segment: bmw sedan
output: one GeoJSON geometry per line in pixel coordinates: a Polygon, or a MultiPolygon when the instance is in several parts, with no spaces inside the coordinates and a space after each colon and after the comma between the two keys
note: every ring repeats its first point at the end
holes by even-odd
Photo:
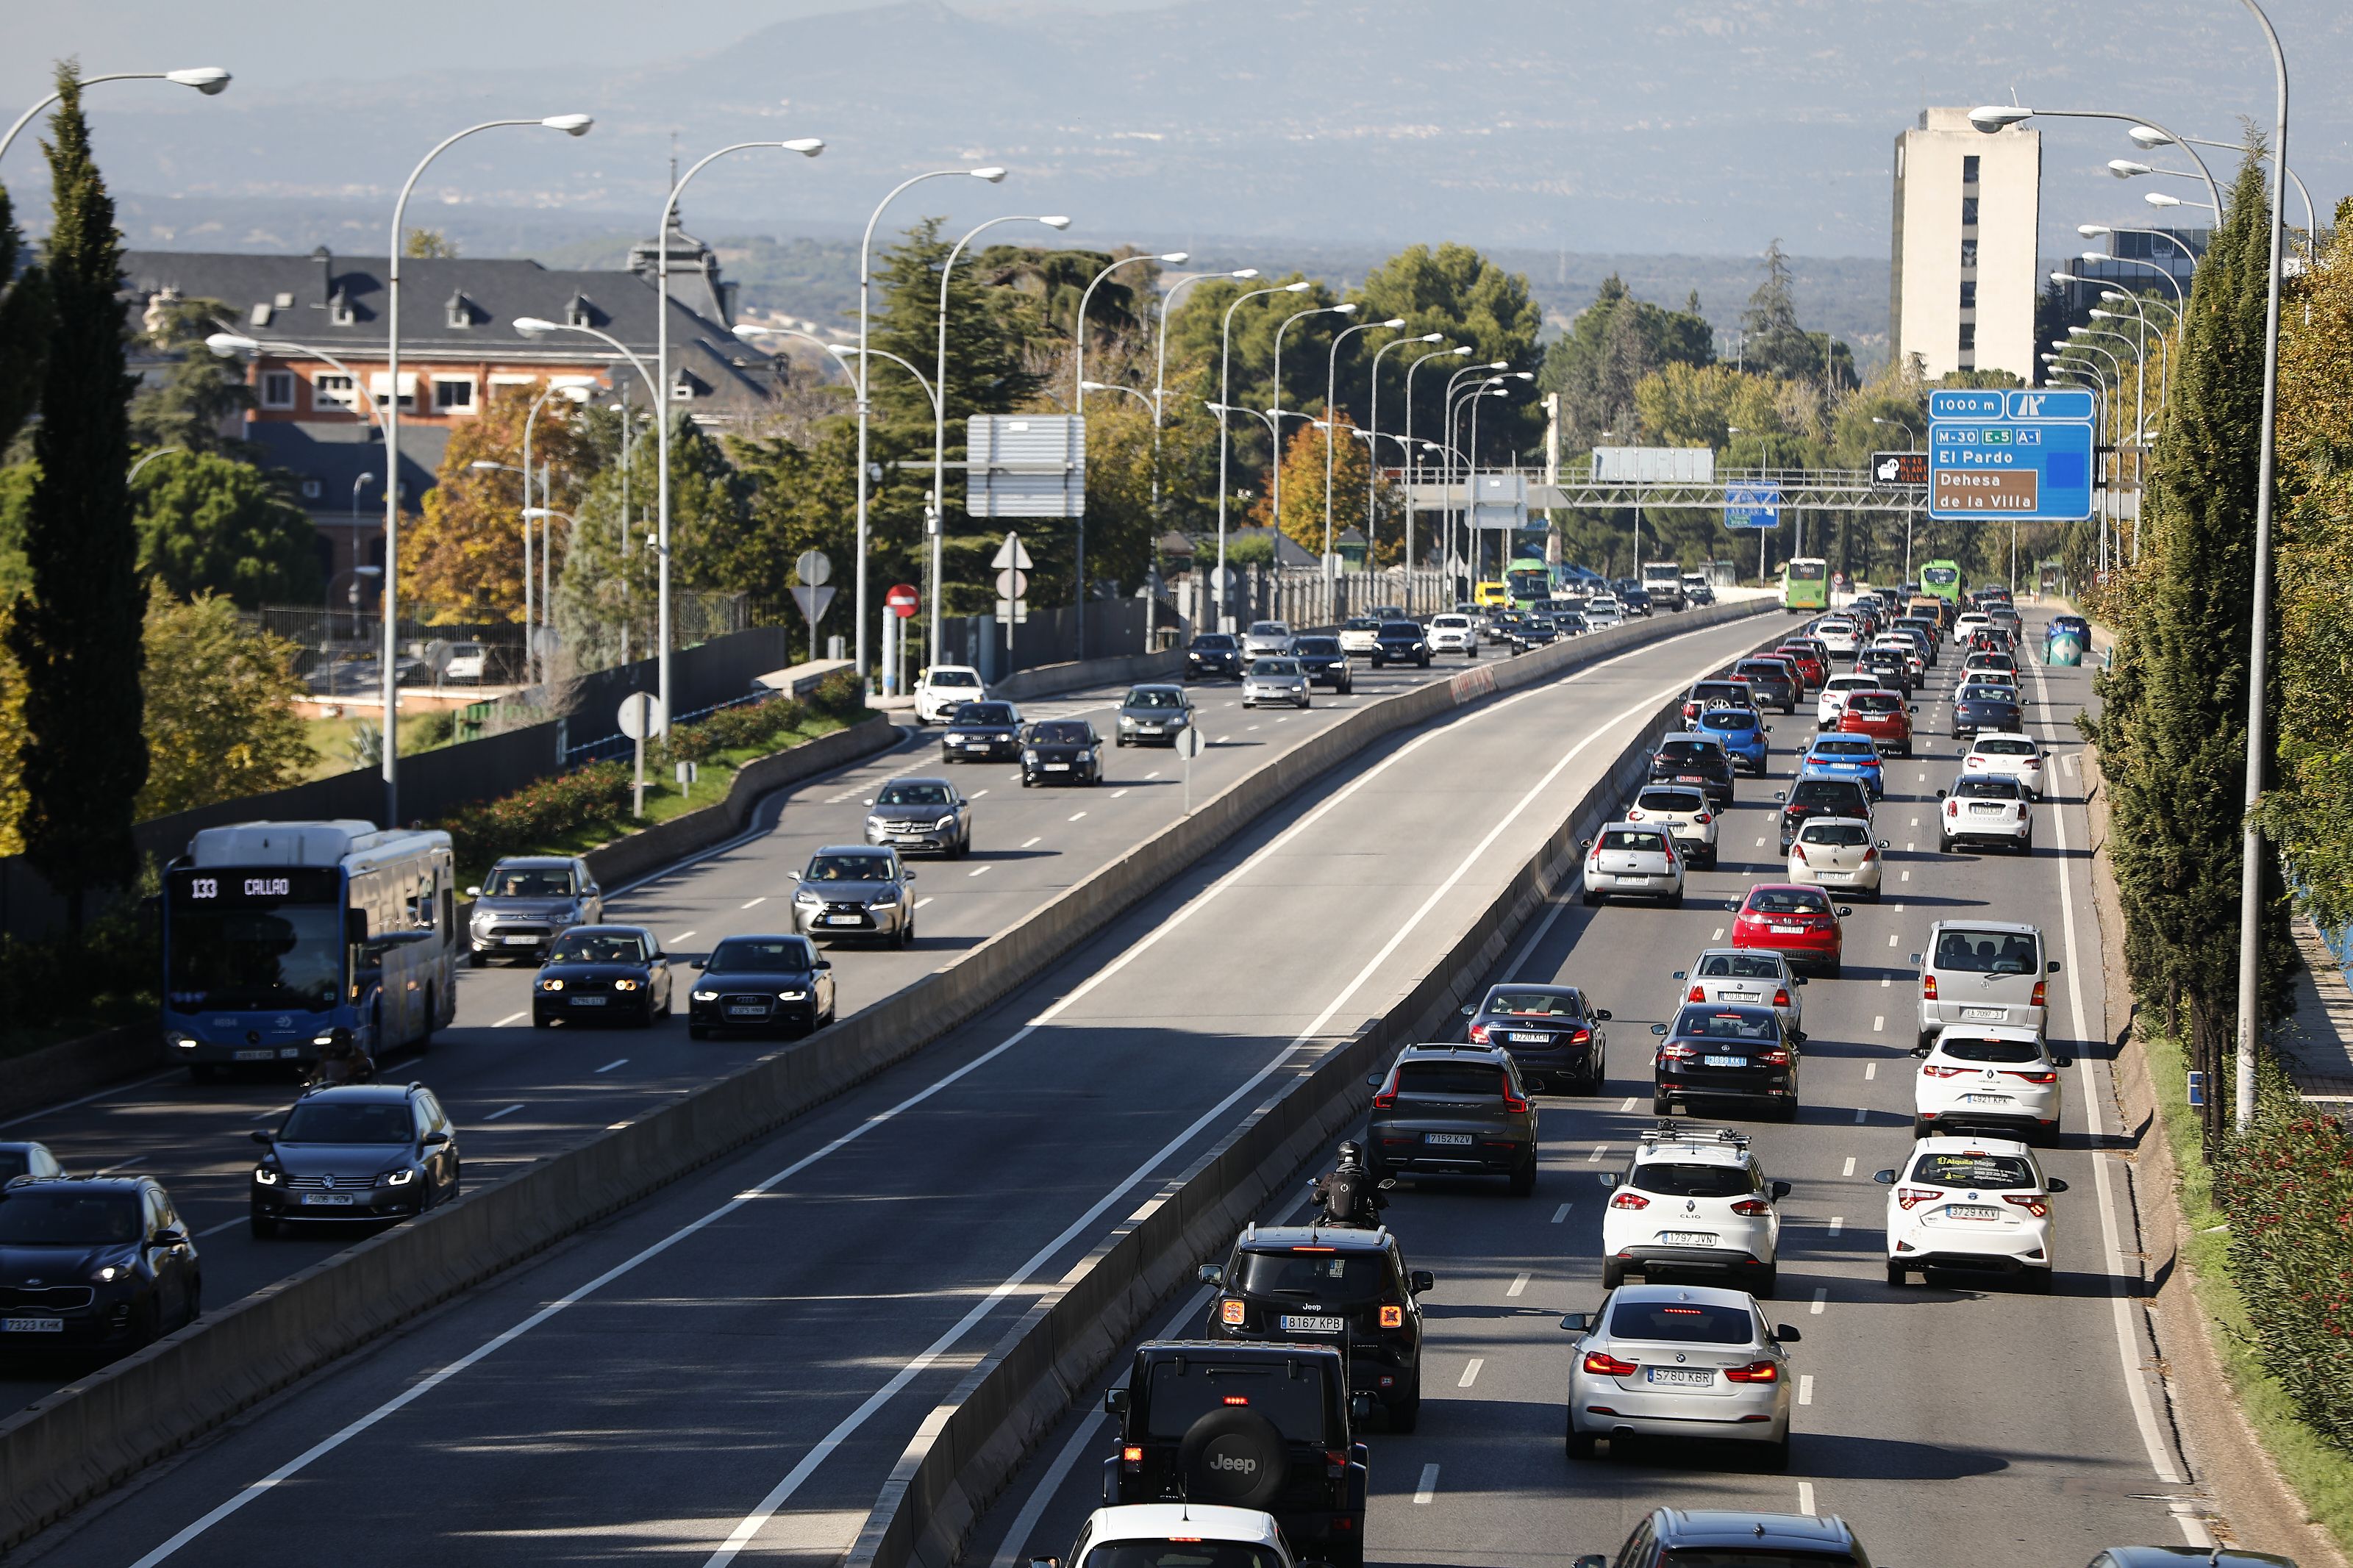
{"type": "MultiPolygon", "coordinates": [[[[1787,1345],[1800,1339],[1795,1328],[1767,1325],[1754,1298],[1740,1289],[1652,1284],[1621,1286],[1609,1294],[1598,1312],[1565,1315],[1560,1327],[1579,1336],[1571,1354],[1567,1428],[1567,1453],[1572,1459],[1591,1459],[1599,1438],[1641,1437],[1730,1441],[1764,1446],[1767,1467],[1781,1468],[1788,1463],[1791,1399],[1787,1345]]],[[[1786,1563],[1788,1558],[1736,1548],[1689,1561],[1786,1563]]]]}
{"type": "MultiPolygon", "coordinates": [[[[672,998],[669,961],[653,932],[639,926],[605,925],[574,929],[559,938],[533,984],[533,1021],[535,1027],[623,1020],[644,1027],[670,1013],[672,998]]],[[[896,858],[889,850],[872,852],[896,858]]]]}
{"type": "Polygon", "coordinates": [[[756,934],[727,937],[706,958],[692,964],[698,973],[691,993],[689,1035],[697,1040],[723,1031],[784,1031],[804,1035],[832,1022],[836,1014],[836,985],[829,963],[817,953],[809,940],[800,935],[756,934]]]}
{"type": "Polygon", "coordinates": [[[869,845],[892,845],[903,851],[926,848],[951,858],[962,858],[970,852],[973,829],[973,805],[947,779],[929,777],[892,779],[866,804],[869,811],[864,835],[869,845]]]}

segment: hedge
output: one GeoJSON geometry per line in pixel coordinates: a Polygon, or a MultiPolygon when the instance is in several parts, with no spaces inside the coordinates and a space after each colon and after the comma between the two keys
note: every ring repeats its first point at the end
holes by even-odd
{"type": "Polygon", "coordinates": [[[486,866],[518,846],[543,843],[618,815],[629,805],[634,774],[631,764],[614,761],[591,763],[574,771],[543,779],[512,795],[464,809],[439,824],[450,833],[456,858],[463,866],[486,866]]]}

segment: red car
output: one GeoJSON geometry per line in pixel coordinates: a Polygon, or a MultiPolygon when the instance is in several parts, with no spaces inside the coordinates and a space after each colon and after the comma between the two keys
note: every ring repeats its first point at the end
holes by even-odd
{"type": "Polygon", "coordinates": [[[1761,883],[1754,886],[1739,905],[1732,931],[1732,944],[1736,948],[1758,948],[1780,952],[1793,969],[1810,968],[1828,978],[1838,978],[1841,965],[1842,940],[1841,919],[1851,911],[1843,906],[1833,906],[1825,891],[1815,887],[1784,883],[1761,883]]]}
{"type": "Polygon", "coordinates": [[[1820,689],[1827,674],[1823,662],[1810,650],[1799,645],[1785,644],[1775,649],[1771,656],[1789,662],[1807,689],[1820,689]]]}
{"type": "Polygon", "coordinates": [[[1881,753],[1909,757],[1915,754],[1911,714],[1917,710],[1906,703],[1901,693],[1883,689],[1850,692],[1836,725],[1838,732],[1866,735],[1873,739],[1881,753]]]}

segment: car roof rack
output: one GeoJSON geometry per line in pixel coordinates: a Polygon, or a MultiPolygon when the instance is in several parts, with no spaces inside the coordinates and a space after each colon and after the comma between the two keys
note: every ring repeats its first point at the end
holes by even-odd
{"type": "Polygon", "coordinates": [[[1653,1128],[1640,1134],[1639,1142],[1642,1149],[1653,1149],[1663,1144],[1715,1145],[1746,1151],[1752,1142],[1748,1134],[1734,1127],[1725,1126],[1710,1129],[1686,1127],[1672,1118],[1662,1118],[1653,1128]]]}

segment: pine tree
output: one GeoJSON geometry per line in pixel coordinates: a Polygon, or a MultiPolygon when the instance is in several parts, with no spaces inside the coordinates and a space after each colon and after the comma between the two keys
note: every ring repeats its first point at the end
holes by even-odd
{"type": "Polygon", "coordinates": [[[67,902],[69,927],[79,935],[89,891],[131,885],[139,870],[132,834],[134,803],[149,772],[142,698],[143,595],[136,576],[137,543],[127,485],[129,378],[118,287],[121,258],[113,207],[91,155],[74,62],[58,68],[59,100],[47,144],[55,210],[47,268],[55,315],[34,447],[39,466],[24,543],[32,586],[17,602],[8,639],[26,682],[23,773],[28,801],[23,826],[28,858],[67,902]]]}

